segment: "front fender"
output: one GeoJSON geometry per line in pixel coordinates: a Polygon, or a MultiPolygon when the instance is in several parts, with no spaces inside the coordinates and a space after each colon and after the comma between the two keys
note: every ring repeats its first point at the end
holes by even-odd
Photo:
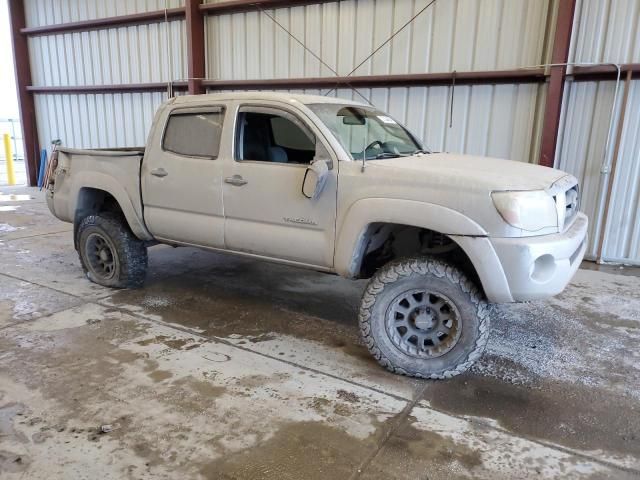
{"type": "Polygon", "coordinates": [[[357,276],[366,248],[366,235],[369,225],[376,223],[386,223],[413,226],[432,230],[447,235],[461,247],[473,264],[479,276],[488,299],[493,302],[513,302],[502,266],[488,238],[487,232],[477,223],[461,213],[443,206],[411,200],[380,198],[369,198],[357,201],[352,205],[344,216],[337,231],[334,263],[336,272],[349,278],[357,276]]]}

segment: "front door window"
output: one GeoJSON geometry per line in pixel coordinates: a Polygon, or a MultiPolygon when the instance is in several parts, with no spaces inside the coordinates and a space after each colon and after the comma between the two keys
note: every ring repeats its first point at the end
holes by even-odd
{"type": "Polygon", "coordinates": [[[310,164],[315,155],[316,148],[314,135],[294,116],[285,112],[280,113],[245,111],[240,111],[238,118],[238,136],[236,159],[242,161],[255,161],[292,164],[310,164]]]}

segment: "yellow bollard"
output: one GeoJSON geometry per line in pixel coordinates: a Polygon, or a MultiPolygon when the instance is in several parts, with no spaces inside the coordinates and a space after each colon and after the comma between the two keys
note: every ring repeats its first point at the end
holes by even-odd
{"type": "Polygon", "coordinates": [[[9,134],[4,134],[4,146],[6,161],[7,175],[8,185],[15,185],[15,177],[13,159],[13,155],[11,145],[11,139],[9,134]]]}

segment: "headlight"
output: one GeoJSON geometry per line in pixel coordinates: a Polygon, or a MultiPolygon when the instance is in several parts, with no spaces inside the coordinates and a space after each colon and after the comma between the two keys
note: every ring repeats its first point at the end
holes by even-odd
{"type": "Polygon", "coordinates": [[[557,227],[558,223],[558,217],[556,208],[556,204],[552,196],[542,190],[530,191],[494,192],[491,195],[494,205],[504,220],[513,227],[528,231],[537,231],[547,227],[557,227]]]}

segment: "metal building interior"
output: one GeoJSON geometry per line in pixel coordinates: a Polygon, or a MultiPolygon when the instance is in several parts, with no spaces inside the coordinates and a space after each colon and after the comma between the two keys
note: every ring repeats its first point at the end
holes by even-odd
{"type": "Polygon", "coordinates": [[[430,478],[637,478],[640,474],[640,292],[640,75],[640,0],[197,0],[8,0],[28,187],[0,187],[0,420],[0,477],[13,478],[430,478]],[[77,149],[144,146],[157,108],[172,96],[251,91],[302,93],[367,102],[394,117],[433,150],[508,159],[562,169],[579,179],[582,210],[590,218],[585,262],[565,291],[553,299],[497,307],[486,354],[467,374],[435,383],[388,374],[373,361],[357,337],[356,316],[364,283],[186,248],[154,247],[149,250],[150,269],[145,289],[114,291],[86,282],[73,247],[73,227],[53,219],[37,186],[43,148],[50,154],[53,140],[77,149]]]}

